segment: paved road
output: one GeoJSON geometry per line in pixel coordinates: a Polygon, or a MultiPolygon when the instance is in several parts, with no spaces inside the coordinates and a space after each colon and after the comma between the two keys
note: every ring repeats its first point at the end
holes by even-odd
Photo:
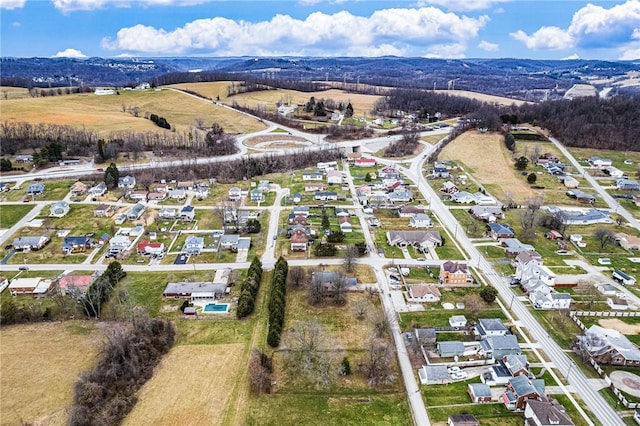
{"type": "MultiPolygon", "coordinates": [[[[512,299],[513,293],[506,282],[493,269],[491,263],[487,261],[464,233],[458,233],[458,240],[467,252],[471,259],[470,264],[475,264],[485,275],[490,283],[497,289],[502,300],[510,305],[515,317],[526,327],[533,338],[541,344],[559,371],[568,373],[573,362],[554,340],[550,338],[546,330],[541,326],[528,309],[518,298],[512,299]]],[[[607,425],[624,425],[618,414],[590,384],[580,369],[574,367],[568,380],[574,390],[601,421],[607,425]]],[[[424,196],[431,201],[431,210],[437,215],[441,222],[451,233],[459,223],[440,199],[438,195],[428,184],[421,171],[425,159],[419,159],[412,163],[409,170],[400,166],[400,170],[417,183],[424,196]]],[[[592,424],[591,419],[585,418],[586,423],[592,424]]]]}
{"type": "Polygon", "coordinates": [[[636,229],[640,230],[640,222],[613,198],[599,183],[575,158],[568,150],[565,146],[561,144],[558,140],[552,137],[548,137],[549,139],[556,147],[569,161],[577,171],[579,173],[585,178],[607,204],[611,210],[619,214],[636,229]]]}

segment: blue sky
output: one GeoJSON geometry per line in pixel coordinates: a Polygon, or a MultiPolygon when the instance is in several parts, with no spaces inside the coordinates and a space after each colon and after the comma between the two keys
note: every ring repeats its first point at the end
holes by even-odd
{"type": "Polygon", "coordinates": [[[541,59],[640,59],[640,0],[613,1],[547,0],[423,0],[401,1],[351,0],[298,0],[282,1],[202,0],[0,0],[0,55],[13,57],[92,56],[112,57],[125,56],[149,57],[166,56],[394,56],[449,58],[490,58],[511,57],[541,59]]]}

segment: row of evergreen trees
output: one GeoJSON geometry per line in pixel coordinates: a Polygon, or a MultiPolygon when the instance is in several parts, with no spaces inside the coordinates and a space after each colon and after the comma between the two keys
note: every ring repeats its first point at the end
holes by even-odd
{"type": "Polygon", "coordinates": [[[284,258],[280,257],[275,265],[269,304],[269,329],[267,338],[267,342],[271,347],[275,347],[279,346],[284,325],[286,298],[286,286],[288,270],[288,263],[284,258]]]}
{"type": "Polygon", "coordinates": [[[258,257],[254,257],[248,270],[247,278],[243,282],[241,285],[241,289],[236,312],[237,317],[241,319],[249,315],[254,311],[256,299],[262,277],[262,263],[258,257]]]}

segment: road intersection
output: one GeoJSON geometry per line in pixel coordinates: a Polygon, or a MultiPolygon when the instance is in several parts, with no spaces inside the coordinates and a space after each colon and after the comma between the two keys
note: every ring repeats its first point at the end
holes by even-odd
{"type": "MultiPolygon", "coordinates": [[[[495,272],[492,266],[464,233],[458,231],[459,223],[427,182],[423,174],[425,159],[439,148],[441,141],[433,145],[423,143],[425,151],[418,156],[402,162],[377,159],[380,164],[393,164],[403,174],[417,185],[423,197],[428,200],[430,209],[450,235],[455,237],[456,244],[467,254],[469,263],[481,271],[486,281],[497,289],[504,305],[508,304],[514,318],[544,350],[551,360],[550,364],[566,376],[570,389],[560,386],[572,400],[571,392],[577,394],[603,423],[609,425],[624,425],[618,414],[591,385],[580,369],[572,367],[572,360],[548,334],[519,299],[515,298],[505,279],[495,272]]],[[[358,263],[370,266],[374,271],[381,298],[394,340],[397,354],[413,417],[417,425],[430,425],[424,400],[420,392],[399,325],[397,311],[390,293],[398,291],[391,289],[384,271],[391,261],[378,253],[362,207],[359,203],[349,168],[345,168],[353,205],[345,206],[355,212],[364,233],[365,242],[370,249],[368,256],[358,259],[358,263]]],[[[120,169],[125,173],[152,167],[179,167],[189,164],[202,164],[239,159],[249,154],[243,142],[253,137],[270,133],[277,127],[283,128],[293,135],[304,138],[313,144],[312,149],[323,149],[339,146],[325,142],[324,136],[312,135],[271,122],[263,120],[268,128],[259,132],[238,137],[239,153],[230,156],[166,161],[130,165],[120,169]]],[[[277,187],[274,206],[260,208],[269,211],[270,217],[267,233],[265,250],[262,258],[265,268],[272,268],[276,260],[276,244],[279,218],[286,207],[281,204],[289,189],[277,187]]],[[[0,176],[0,182],[16,182],[20,184],[36,177],[44,179],[83,176],[97,173],[95,165],[87,163],[76,167],[59,167],[28,173],[17,178],[13,176],[0,176]]],[[[557,140],[550,138],[558,148],[587,179],[611,208],[616,210],[636,228],[640,229],[640,223],[601,188],[598,184],[557,140]]],[[[84,263],[79,265],[59,264],[39,264],[29,265],[31,270],[76,270],[97,271],[104,270],[107,266],[100,264],[84,263]]],[[[385,136],[339,144],[340,149],[384,145],[402,136],[385,136]]],[[[18,229],[38,215],[47,202],[36,202],[36,207],[13,227],[0,237],[1,244],[18,229]]],[[[289,266],[339,265],[344,262],[340,259],[289,260],[289,266]]],[[[250,262],[236,263],[198,263],[198,270],[229,268],[247,268],[250,262]]],[[[192,265],[168,265],[156,264],[151,268],[156,272],[189,271],[193,269],[192,265]]],[[[124,265],[125,270],[133,272],[149,271],[150,265],[124,265]]],[[[403,260],[404,264],[420,267],[437,264],[441,262],[422,262],[415,260],[403,260]]],[[[2,265],[2,271],[17,271],[21,265],[2,265]]],[[[575,405],[587,424],[593,424],[578,404],[575,405]]],[[[296,148],[278,151],[284,155],[294,155],[296,148]]],[[[451,129],[441,129],[428,134],[447,134],[451,129]]],[[[273,155],[266,152],[250,155],[254,156],[273,155]]]]}

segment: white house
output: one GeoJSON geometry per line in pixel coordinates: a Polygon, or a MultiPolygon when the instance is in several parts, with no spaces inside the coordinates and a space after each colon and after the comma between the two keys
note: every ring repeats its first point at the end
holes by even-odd
{"type": "Polygon", "coordinates": [[[182,189],[174,189],[168,191],[168,196],[170,199],[177,200],[181,200],[186,198],[187,194],[186,190],[182,189]]]}
{"type": "Polygon", "coordinates": [[[410,218],[409,225],[415,228],[430,228],[434,226],[432,219],[428,215],[423,213],[419,213],[410,218]]]}
{"type": "Polygon", "coordinates": [[[64,201],[59,201],[51,204],[50,209],[50,217],[55,217],[60,218],[66,216],[70,209],[70,206],[68,202],[64,201]]]}
{"type": "Polygon", "coordinates": [[[231,187],[228,191],[228,197],[230,201],[236,201],[240,199],[241,197],[241,189],[237,187],[231,187]]]}
{"type": "Polygon", "coordinates": [[[186,238],[183,252],[194,255],[199,255],[204,248],[204,239],[205,238],[191,235],[186,238]]]}
{"type": "Polygon", "coordinates": [[[612,165],[612,160],[607,158],[601,158],[597,156],[592,156],[587,160],[592,167],[602,168],[607,167],[612,165]]]}
{"type": "Polygon", "coordinates": [[[351,223],[349,217],[343,217],[340,217],[340,228],[343,233],[349,233],[353,232],[353,228],[351,223]]]}
{"type": "Polygon", "coordinates": [[[118,179],[118,188],[128,189],[132,189],[134,188],[136,184],[136,180],[134,176],[127,175],[129,176],[122,177],[118,179]]]}
{"type": "Polygon", "coordinates": [[[466,327],[467,321],[466,317],[463,315],[454,315],[449,318],[449,323],[451,327],[457,328],[461,328],[466,327]]]}
{"type": "Polygon", "coordinates": [[[128,249],[131,242],[128,236],[124,235],[116,235],[109,240],[109,251],[107,255],[114,256],[128,249]]]}
{"type": "Polygon", "coordinates": [[[617,179],[621,178],[624,176],[624,172],[615,167],[611,166],[610,166],[603,168],[603,172],[609,176],[617,179]]]}
{"type": "Polygon", "coordinates": [[[106,193],[108,189],[105,183],[99,183],[89,189],[89,195],[93,197],[97,197],[102,196],[106,193]]]}
{"type": "Polygon", "coordinates": [[[302,180],[305,181],[322,181],[323,179],[323,174],[318,172],[306,172],[302,174],[302,180]]]}
{"type": "Polygon", "coordinates": [[[569,309],[572,301],[571,295],[567,293],[560,293],[554,292],[550,293],[546,293],[542,291],[536,291],[529,294],[529,299],[534,308],[544,310],[553,309],[558,310],[565,309],[569,309]]]}
{"type": "Polygon", "coordinates": [[[327,171],[327,183],[330,184],[338,184],[338,185],[342,183],[342,173],[339,171],[334,170],[331,170],[327,171]]]}
{"type": "Polygon", "coordinates": [[[422,303],[435,302],[440,301],[441,295],[436,285],[427,284],[409,285],[408,300],[411,302],[422,303]]]}

